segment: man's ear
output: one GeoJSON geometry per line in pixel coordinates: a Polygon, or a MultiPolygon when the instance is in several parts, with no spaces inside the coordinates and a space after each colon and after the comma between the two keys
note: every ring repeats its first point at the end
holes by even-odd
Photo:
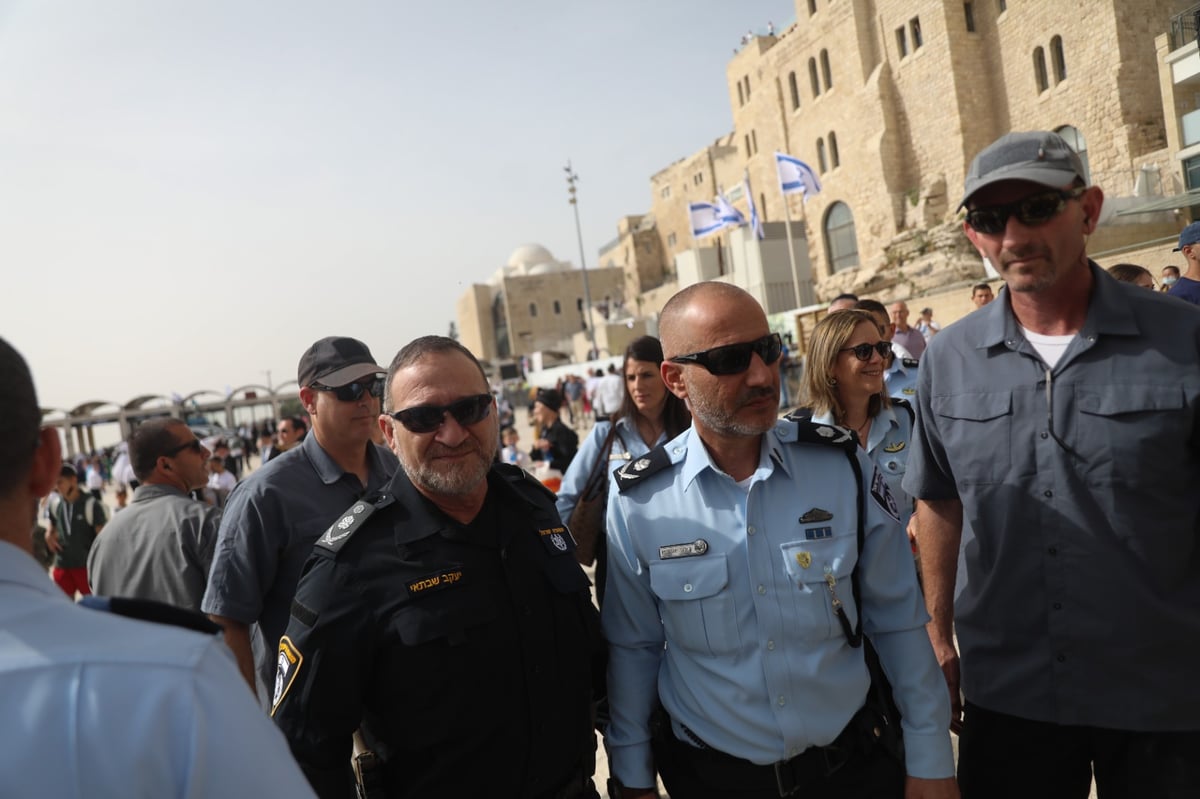
{"type": "Polygon", "coordinates": [[[677,364],[664,360],[660,366],[660,373],[664,383],[669,391],[681,399],[687,399],[687,394],[686,384],[683,379],[683,372],[684,366],[681,364],[677,364]]]}
{"type": "Polygon", "coordinates": [[[54,488],[62,467],[61,444],[56,428],[46,427],[39,431],[39,444],[35,451],[28,484],[30,491],[38,498],[48,495],[54,488]]]}
{"type": "Polygon", "coordinates": [[[381,429],[389,449],[395,452],[394,440],[395,434],[395,430],[392,417],[386,414],[381,413],[378,418],[378,423],[381,429]]]}
{"type": "Polygon", "coordinates": [[[299,390],[299,397],[301,402],[307,413],[311,416],[316,415],[315,397],[316,393],[311,387],[304,387],[299,390]]]}

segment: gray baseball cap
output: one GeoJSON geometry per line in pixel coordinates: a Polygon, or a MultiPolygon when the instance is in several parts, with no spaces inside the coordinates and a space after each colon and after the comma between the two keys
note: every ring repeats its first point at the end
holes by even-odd
{"type": "Polygon", "coordinates": [[[1008,133],[980,152],[972,162],[966,177],[964,193],[958,209],[964,207],[972,195],[981,189],[996,182],[1011,180],[1027,181],[1053,188],[1063,188],[1078,178],[1086,182],[1083,165],[1077,153],[1058,135],[1052,132],[1036,131],[1008,133]]]}

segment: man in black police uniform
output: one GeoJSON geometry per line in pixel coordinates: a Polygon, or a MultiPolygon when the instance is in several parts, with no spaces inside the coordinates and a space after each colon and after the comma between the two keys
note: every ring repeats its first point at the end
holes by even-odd
{"type": "Polygon", "coordinates": [[[554,509],[554,496],[517,467],[494,463],[498,443],[497,410],[481,367],[471,353],[452,339],[429,336],[406,344],[389,367],[382,428],[402,467],[382,492],[353,505],[318,541],[299,584],[287,632],[279,644],[279,663],[272,714],[320,797],[353,796],[348,774],[352,732],[360,726],[367,744],[383,761],[381,772],[385,796],[597,797],[591,782],[596,744],[589,711],[603,670],[603,650],[586,578],[573,557],[574,543],[554,509]]]}

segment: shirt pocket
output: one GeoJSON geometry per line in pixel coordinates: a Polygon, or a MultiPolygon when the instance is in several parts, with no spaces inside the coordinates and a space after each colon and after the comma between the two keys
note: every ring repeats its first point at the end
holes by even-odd
{"type": "Polygon", "coordinates": [[[1090,483],[1113,487],[1106,499],[1115,501],[1112,510],[1119,512],[1122,508],[1145,509],[1145,499],[1136,495],[1146,490],[1153,490],[1155,483],[1169,480],[1188,466],[1189,449],[1183,442],[1192,424],[1183,387],[1179,385],[1099,385],[1077,384],[1075,388],[1075,402],[1078,412],[1077,427],[1066,436],[1066,443],[1078,451],[1090,483]]]}
{"type": "Polygon", "coordinates": [[[963,485],[1001,483],[1009,474],[1011,463],[1012,391],[1002,391],[933,396],[931,403],[942,445],[953,456],[949,466],[958,483],[963,485]]]}
{"type": "Polygon", "coordinates": [[[786,577],[795,588],[791,593],[793,600],[792,620],[798,627],[797,634],[804,639],[822,640],[845,635],[834,611],[833,596],[839,598],[852,627],[857,619],[858,610],[854,602],[851,577],[857,560],[857,536],[845,535],[824,539],[789,542],[780,545],[786,577]]]}
{"type": "Polygon", "coordinates": [[[732,592],[728,590],[728,565],[725,555],[710,555],[653,562],[649,566],[651,589],[660,601],[661,614],[667,639],[686,651],[715,655],[736,652],[740,646],[736,608],[732,592]]]}

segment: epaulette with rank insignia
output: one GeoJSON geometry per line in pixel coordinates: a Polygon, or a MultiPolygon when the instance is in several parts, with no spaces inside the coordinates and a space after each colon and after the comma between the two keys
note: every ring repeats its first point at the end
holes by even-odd
{"type": "Polygon", "coordinates": [[[901,358],[901,365],[906,368],[915,369],[919,367],[919,360],[912,358],[901,358]]]}
{"type": "Polygon", "coordinates": [[[623,493],[629,488],[637,484],[642,480],[670,465],[671,459],[664,446],[659,446],[652,450],[644,456],[627,464],[616,471],[617,485],[619,492],[623,493]]]}
{"type": "Polygon", "coordinates": [[[820,444],[835,447],[852,453],[858,446],[852,434],[843,428],[828,424],[811,422],[811,419],[802,419],[789,416],[789,419],[797,424],[797,443],[820,444]]]}
{"type": "Polygon", "coordinates": [[[339,517],[316,541],[315,546],[336,555],[345,545],[353,535],[375,511],[392,503],[395,499],[389,494],[376,494],[371,497],[358,500],[339,517]]]}
{"type": "Polygon", "coordinates": [[[495,467],[504,478],[517,489],[525,489],[536,488],[536,493],[544,498],[548,498],[553,503],[558,499],[555,492],[551,490],[524,468],[510,464],[495,464],[495,467]]]}
{"type": "Polygon", "coordinates": [[[179,627],[211,635],[221,632],[222,628],[202,614],[198,612],[152,600],[118,597],[106,597],[89,595],[81,598],[78,604],[87,608],[139,620],[179,627]]]}

